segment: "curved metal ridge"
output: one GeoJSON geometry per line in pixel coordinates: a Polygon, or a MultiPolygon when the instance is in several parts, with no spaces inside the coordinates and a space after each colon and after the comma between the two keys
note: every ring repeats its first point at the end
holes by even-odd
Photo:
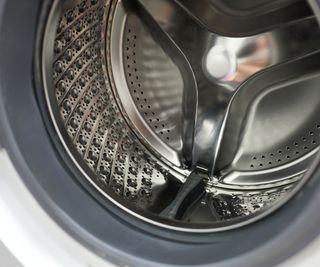
{"type": "MultiPolygon", "coordinates": [[[[248,106],[261,95],[272,91],[273,86],[277,83],[276,79],[289,80],[302,72],[305,64],[309,60],[302,60],[309,49],[281,56],[274,62],[267,62],[260,66],[255,67],[253,71],[239,83],[226,83],[230,78],[235,76],[233,68],[241,68],[241,63],[232,52],[218,43],[220,37],[198,24],[196,20],[173,2],[166,0],[154,2],[139,0],[134,6],[132,1],[127,3],[128,8],[139,16],[150,33],[177,65],[183,75],[184,83],[182,108],[183,130],[182,136],[183,144],[182,161],[186,161],[191,170],[200,169],[208,173],[211,178],[221,170],[221,165],[217,167],[221,141],[225,140],[224,136],[230,137],[222,146],[231,146],[233,150],[237,151],[238,146],[232,139],[241,138],[241,131],[243,127],[241,120],[245,119],[248,113],[248,106]],[[203,62],[205,58],[210,62],[206,64],[207,69],[203,70],[203,62]],[[301,65],[299,59],[291,61],[289,59],[301,56],[301,65]],[[208,48],[211,39],[214,47],[208,48]],[[185,27],[185,31],[179,31],[180,27],[185,27]],[[221,69],[226,66],[225,75],[221,69]],[[297,71],[289,74],[289,70],[297,71]],[[217,77],[209,78],[210,74],[217,77]],[[277,79],[277,74],[283,75],[277,79]],[[274,68],[270,66],[278,63],[274,68]],[[220,69],[218,73],[215,65],[220,69]],[[229,131],[230,125],[234,128],[229,131]],[[227,121],[227,127],[223,126],[227,121]],[[268,86],[264,85],[269,82],[268,86]]],[[[311,58],[310,69],[304,72],[318,71],[320,67],[315,64],[317,60],[317,54],[312,54],[308,57],[311,58]]],[[[261,43],[257,49],[263,49],[268,44],[261,43]]],[[[230,158],[234,158],[234,153],[226,153],[230,158]]],[[[223,150],[230,152],[229,147],[223,150]]],[[[216,14],[210,13],[213,18],[216,14]]],[[[302,23],[294,21],[298,25],[302,23]]]]}
{"type": "Polygon", "coordinates": [[[199,233],[227,230],[242,226],[262,218],[287,201],[303,182],[304,175],[319,149],[320,139],[320,123],[317,117],[320,107],[318,98],[320,29],[305,2],[281,0],[278,6],[269,2],[260,7],[253,5],[248,12],[236,3],[217,1],[215,7],[209,0],[202,0],[204,7],[193,1],[99,0],[67,0],[59,6],[55,4],[48,19],[43,46],[43,79],[48,106],[59,137],[76,166],[97,191],[110,201],[133,216],[152,224],[174,230],[199,233]],[[213,24],[219,16],[231,24],[213,24]],[[253,23],[266,16],[273,19],[253,23]]]}
{"type": "MultiPolygon", "coordinates": [[[[309,6],[306,1],[296,0],[270,1],[259,4],[260,1],[255,1],[255,5],[249,2],[245,8],[238,8],[236,2],[228,2],[224,1],[200,0],[196,2],[191,0],[174,0],[184,9],[199,23],[210,31],[223,36],[236,37],[245,37],[269,31],[298,21],[305,18],[314,16],[309,6]]],[[[242,1],[241,4],[245,5],[246,1],[242,1]]]]}

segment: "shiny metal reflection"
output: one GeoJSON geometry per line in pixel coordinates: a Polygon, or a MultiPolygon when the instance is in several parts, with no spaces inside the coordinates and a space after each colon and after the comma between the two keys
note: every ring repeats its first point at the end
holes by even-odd
{"type": "MultiPolygon", "coordinates": [[[[228,29],[220,25],[204,25],[211,21],[208,17],[198,20],[194,15],[204,11],[202,6],[191,14],[189,8],[195,1],[100,0],[96,1],[69,0],[64,3],[56,35],[52,39],[44,38],[43,64],[47,99],[59,136],[76,165],[95,188],[109,200],[129,213],[150,223],[171,229],[195,232],[204,232],[224,230],[244,225],[264,216],[289,198],[314,159],[320,143],[320,124],[318,117],[320,106],[318,91],[320,62],[319,58],[320,36],[319,26],[312,16],[299,17],[300,11],[261,25],[248,24],[247,19],[237,26],[233,17],[228,29]],[[237,29],[239,34],[222,35],[237,29]],[[54,51],[53,62],[46,56],[54,51]],[[187,6],[180,8],[183,1],[187,6]]],[[[55,31],[49,22],[46,38],[55,31]]]]}

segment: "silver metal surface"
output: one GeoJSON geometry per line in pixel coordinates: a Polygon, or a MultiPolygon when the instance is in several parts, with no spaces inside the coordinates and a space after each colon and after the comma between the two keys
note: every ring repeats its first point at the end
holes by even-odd
{"type": "Polygon", "coordinates": [[[214,231],[231,228],[251,222],[286,200],[313,160],[320,144],[320,122],[317,117],[320,107],[318,90],[320,63],[318,50],[320,46],[320,29],[313,15],[297,18],[297,14],[286,16],[293,21],[275,25],[266,25],[249,36],[241,32],[241,37],[223,36],[209,27],[205,27],[177,2],[163,0],[155,1],[84,1],[68,0],[52,10],[52,17],[48,22],[43,48],[43,72],[48,105],[59,136],[71,158],[87,179],[108,199],[135,216],[152,223],[173,229],[188,231],[214,231]]]}
{"type": "MultiPolygon", "coordinates": [[[[234,121],[233,116],[239,117],[237,113],[233,114],[232,104],[240,97],[247,94],[256,98],[263,94],[267,94],[266,90],[273,90],[268,86],[258,83],[259,88],[253,94],[246,84],[239,86],[240,83],[262,70],[275,64],[279,64],[293,58],[304,55],[318,49],[320,37],[316,20],[312,17],[260,35],[246,38],[230,38],[222,37],[208,31],[191,20],[188,15],[172,2],[168,1],[158,1],[154,3],[147,1],[139,1],[147,14],[143,14],[150,31],[164,36],[160,41],[163,47],[171,43],[170,47],[175,47],[173,55],[181,72],[189,68],[189,75],[184,81],[184,96],[180,95],[180,99],[184,99],[182,106],[184,114],[179,117],[184,121],[186,134],[182,133],[185,150],[186,161],[192,154],[191,163],[193,168],[202,168],[208,171],[209,176],[215,176],[221,140],[224,136],[238,136],[244,123],[233,123],[231,133],[225,132],[225,121],[234,121]],[[216,59],[220,65],[212,66],[217,68],[226,74],[219,78],[211,76],[207,66],[214,64],[216,59]],[[294,43],[294,49],[287,48],[287,42],[294,43]],[[312,42],[302,42],[302,33],[306,40],[312,39],[312,42]],[[181,56],[182,52],[185,60],[175,59],[181,56]],[[185,31],[178,31],[181,27],[185,27],[185,31]],[[190,33],[196,37],[190,39],[190,33]],[[307,28],[310,35],[305,35],[307,28]],[[286,44],[280,41],[286,39],[286,44]],[[210,58],[212,62],[208,65],[210,58]],[[148,15],[154,18],[149,19],[148,15]],[[169,9],[170,16],[167,15],[169,9]]],[[[262,155],[269,146],[279,147],[279,139],[288,132],[293,130],[285,126],[275,131],[276,138],[269,135],[268,144],[260,141],[261,135],[254,131],[255,135],[263,147],[262,155]]],[[[241,109],[245,112],[239,118],[250,117],[249,105],[253,98],[245,96],[241,100],[237,112],[241,109]]],[[[300,113],[299,117],[304,122],[307,118],[300,113]]],[[[260,148],[256,145],[246,144],[246,147],[260,148]]],[[[266,124],[266,129],[261,129],[265,134],[270,129],[266,124]]],[[[275,103],[267,106],[274,111],[275,103]]],[[[308,106],[312,109],[317,107],[316,103],[308,106]]],[[[292,111],[288,108],[286,113],[292,115],[292,111]]],[[[260,117],[254,121],[261,124],[260,117]]],[[[292,98],[296,97],[301,100],[296,92],[292,98]]],[[[317,93],[317,88],[313,87],[313,92],[317,93]]],[[[279,118],[282,123],[287,118],[279,118]]],[[[238,145],[232,142],[227,142],[234,146],[238,145]]],[[[286,101],[295,102],[287,97],[286,101]]],[[[296,106],[296,112],[300,111],[296,106]]],[[[226,150],[231,151],[226,146],[226,150]]]]}

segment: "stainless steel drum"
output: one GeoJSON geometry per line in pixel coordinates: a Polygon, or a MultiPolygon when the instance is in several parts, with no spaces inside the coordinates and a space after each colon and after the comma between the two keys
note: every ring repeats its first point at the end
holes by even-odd
{"type": "Polygon", "coordinates": [[[285,1],[279,6],[266,9],[264,17],[255,19],[255,6],[247,10],[251,15],[244,17],[219,12],[220,6],[229,4],[207,0],[196,1],[146,0],[68,0],[54,3],[47,23],[42,52],[43,78],[47,101],[57,133],[74,163],[93,186],[110,201],[133,215],[154,224],[171,229],[200,232],[230,229],[256,220],[269,213],[289,199],[303,182],[304,174],[318,151],[320,142],[320,74],[320,28],[306,1],[285,1]]]}

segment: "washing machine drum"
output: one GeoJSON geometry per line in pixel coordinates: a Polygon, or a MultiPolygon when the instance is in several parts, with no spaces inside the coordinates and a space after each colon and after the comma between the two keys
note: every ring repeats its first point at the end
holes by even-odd
{"type": "Polygon", "coordinates": [[[3,146],[10,152],[21,175],[32,192],[40,190],[45,197],[35,193],[40,203],[54,203],[48,211],[57,221],[61,215],[55,209],[63,210],[67,217],[64,227],[80,237],[82,229],[91,233],[94,250],[102,252],[115,247],[124,255],[136,255],[127,264],[137,266],[162,264],[181,265],[223,264],[229,266],[270,266],[288,258],[318,234],[315,226],[320,219],[314,208],[320,200],[318,195],[318,172],[320,137],[320,32],[317,1],[287,0],[280,1],[162,0],[111,0],[21,1],[11,0],[4,4],[2,16],[1,69],[3,117],[9,124],[3,128],[3,146]],[[32,174],[32,179],[25,178],[24,165],[32,174]],[[98,247],[101,242],[109,246],[98,247]]]}

